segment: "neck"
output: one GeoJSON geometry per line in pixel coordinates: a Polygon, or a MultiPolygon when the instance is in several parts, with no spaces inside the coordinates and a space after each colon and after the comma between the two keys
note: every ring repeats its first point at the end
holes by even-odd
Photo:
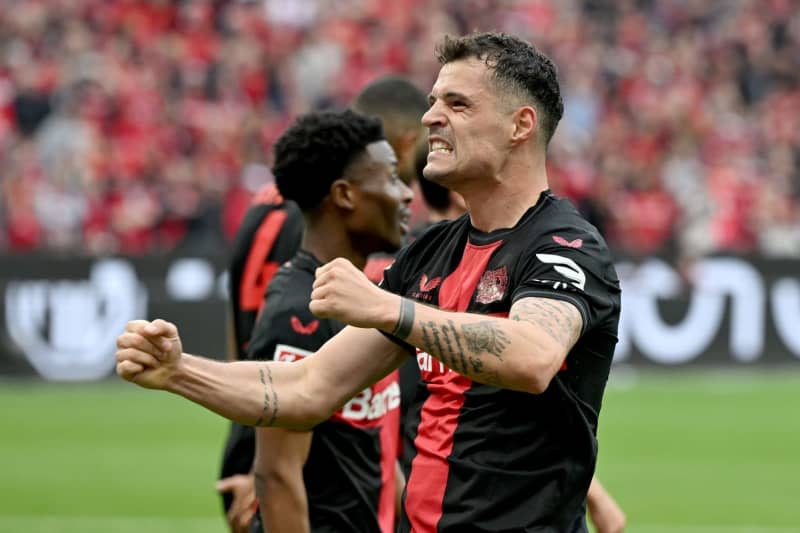
{"type": "Polygon", "coordinates": [[[338,257],[346,258],[358,268],[363,269],[367,261],[367,255],[357,251],[343,226],[323,217],[313,219],[305,216],[305,229],[302,241],[302,248],[310,252],[322,263],[326,263],[338,257]]]}
{"type": "Polygon", "coordinates": [[[464,210],[458,207],[452,205],[444,209],[437,209],[429,208],[427,219],[428,223],[432,224],[448,220],[454,220],[463,214],[464,210]]]}
{"type": "Polygon", "coordinates": [[[549,187],[543,157],[525,165],[517,165],[497,174],[492,181],[473,182],[476,187],[461,192],[468,210],[473,227],[484,232],[513,227],[530,207],[536,203],[542,192],[549,187]]]}

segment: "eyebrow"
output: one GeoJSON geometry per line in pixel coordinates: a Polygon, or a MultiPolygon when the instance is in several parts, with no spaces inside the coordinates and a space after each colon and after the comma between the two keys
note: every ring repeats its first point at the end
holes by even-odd
{"type": "MultiPolygon", "coordinates": [[[[442,97],[444,100],[456,98],[463,99],[468,101],[472,101],[468,96],[463,93],[458,92],[454,91],[447,91],[442,97]]],[[[432,93],[428,95],[428,101],[430,105],[437,99],[432,93]]]]}

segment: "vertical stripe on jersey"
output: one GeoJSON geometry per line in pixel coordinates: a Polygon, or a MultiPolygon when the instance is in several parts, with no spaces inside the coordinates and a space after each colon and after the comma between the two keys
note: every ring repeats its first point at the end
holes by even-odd
{"type": "Polygon", "coordinates": [[[254,237],[247,259],[243,273],[239,290],[240,309],[247,311],[254,311],[259,309],[264,297],[266,287],[280,266],[277,262],[266,261],[269,253],[273,246],[288,215],[285,209],[275,208],[264,219],[260,225],[254,237]]]}
{"type": "MultiPolygon", "coordinates": [[[[393,533],[395,529],[396,507],[396,473],[395,466],[398,455],[399,443],[400,409],[396,408],[389,410],[382,418],[380,431],[381,469],[381,477],[382,483],[378,505],[378,520],[380,528],[383,533],[393,533]]],[[[391,383],[397,383],[399,376],[399,372],[395,371],[381,380],[386,382],[386,386],[391,383]]]]}
{"type": "MultiPolygon", "coordinates": [[[[421,407],[420,422],[415,443],[417,454],[413,460],[407,486],[405,506],[412,531],[416,533],[434,533],[442,514],[442,505],[449,473],[448,458],[453,448],[453,437],[457,426],[459,413],[464,401],[464,393],[472,386],[472,381],[460,374],[449,371],[434,377],[426,385],[430,394],[421,407]]],[[[445,310],[466,311],[479,280],[486,268],[493,253],[503,242],[498,241],[487,245],[477,246],[467,243],[459,265],[441,284],[438,299],[438,307],[445,310]]]]}

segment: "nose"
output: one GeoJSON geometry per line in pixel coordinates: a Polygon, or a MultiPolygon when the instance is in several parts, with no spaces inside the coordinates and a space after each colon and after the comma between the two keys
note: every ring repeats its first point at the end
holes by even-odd
{"type": "Polygon", "coordinates": [[[422,116],[421,121],[424,126],[429,128],[436,125],[444,125],[444,115],[441,111],[441,104],[436,100],[431,106],[422,116]]]}

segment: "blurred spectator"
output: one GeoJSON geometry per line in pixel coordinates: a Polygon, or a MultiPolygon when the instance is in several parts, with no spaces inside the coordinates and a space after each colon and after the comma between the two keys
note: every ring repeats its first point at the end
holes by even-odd
{"type": "Polygon", "coordinates": [[[496,29],[517,33],[537,44],[561,64],[566,113],[552,145],[551,175],[556,192],[569,196],[604,232],[614,248],[633,256],[675,252],[690,257],[723,251],[754,252],[783,257],[800,256],[800,0],[683,1],[659,0],[344,0],[115,0],[0,0],[0,250],[19,252],[42,249],[89,254],[162,252],[180,248],[200,253],[220,248],[231,238],[251,195],[268,176],[273,141],[298,113],[322,106],[345,105],[366,81],[389,72],[402,73],[429,87],[437,67],[430,47],[440,33],[496,29]]]}

